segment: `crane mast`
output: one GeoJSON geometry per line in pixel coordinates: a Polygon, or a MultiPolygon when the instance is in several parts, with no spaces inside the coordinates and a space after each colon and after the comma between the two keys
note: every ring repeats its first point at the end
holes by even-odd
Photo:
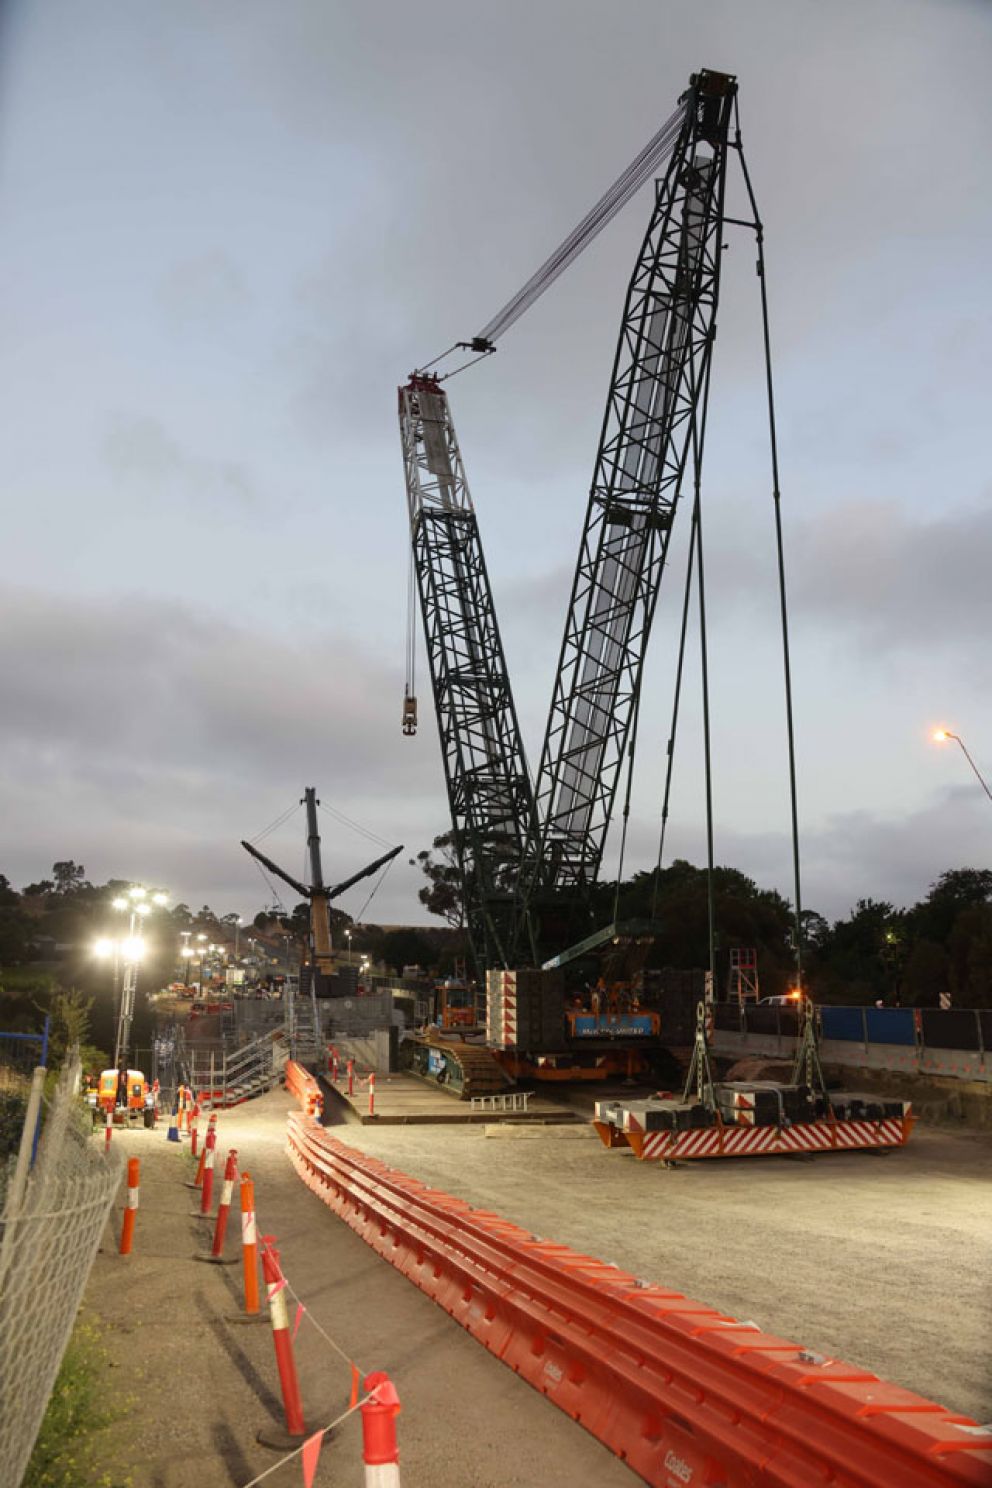
{"type": "Polygon", "coordinates": [[[462,345],[482,354],[495,349],[489,339],[541,291],[644,178],[643,160],[660,161],[662,148],[671,151],[628,289],[536,784],[531,786],[479,534],[446,395],[437,377],[416,372],[398,394],[412,544],[452,822],[473,949],[480,967],[533,963],[536,956],[534,906],[582,893],[597,880],[622,766],[631,739],[646,648],[687,463],[698,435],[716,324],[729,126],[737,90],[734,77],[703,70],[693,76],[676,112],[644,152],[482,336],[462,345]]]}
{"type": "Polygon", "coordinates": [[[475,512],[446,395],[435,377],[415,374],[399,392],[399,409],[412,545],[453,831],[453,843],[461,875],[468,931],[475,957],[480,966],[506,965],[518,939],[520,902],[519,880],[525,845],[534,833],[533,796],[475,512]]]}
{"type": "Polygon", "coordinates": [[[719,284],[727,136],[736,85],[731,77],[702,71],[690,87],[683,127],[662,183],[628,289],[535,792],[539,834],[528,850],[533,883],[556,889],[593,883],[598,875],[622,765],[635,713],[645,653],[713,344],[719,284]]]}

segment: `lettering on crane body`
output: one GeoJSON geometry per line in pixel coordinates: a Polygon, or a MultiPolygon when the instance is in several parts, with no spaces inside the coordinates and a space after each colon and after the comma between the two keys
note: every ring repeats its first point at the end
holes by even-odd
{"type": "Polygon", "coordinates": [[[669,1450],[666,1454],[664,1461],[665,1470],[680,1484],[690,1484],[693,1477],[693,1470],[688,1463],[673,1451],[669,1450]]]}

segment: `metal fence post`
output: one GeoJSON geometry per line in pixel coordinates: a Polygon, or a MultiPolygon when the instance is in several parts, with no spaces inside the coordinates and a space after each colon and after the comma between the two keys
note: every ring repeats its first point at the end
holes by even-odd
{"type": "Polygon", "coordinates": [[[986,1063],[986,1053],[984,1043],[980,1011],[976,1008],[974,1013],[976,1024],[979,1056],[981,1065],[984,1071],[986,1063]]]}

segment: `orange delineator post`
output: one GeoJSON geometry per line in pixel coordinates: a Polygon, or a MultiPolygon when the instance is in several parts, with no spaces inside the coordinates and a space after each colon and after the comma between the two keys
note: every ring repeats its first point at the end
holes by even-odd
{"type": "Polygon", "coordinates": [[[106,1112],[105,1127],[105,1152],[109,1150],[112,1138],[113,1120],[113,1108],[108,1108],[106,1112]]]}
{"type": "Polygon", "coordinates": [[[279,1265],[279,1255],[273,1235],[262,1238],[262,1262],[285,1417],[287,1432],[292,1436],[304,1436],[306,1432],[288,1318],[285,1293],[286,1284],[279,1265]]]}
{"type": "Polygon", "coordinates": [[[191,1153],[193,1157],[197,1157],[198,1149],[198,1123],[199,1109],[198,1105],[194,1105],[192,1114],[190,1130],[191,1140],[191,1153]]]}
{"type": "Polygon", "coordinates": [[[237,1177],[237,1150],[231,1149],[228,1153],[224,1173],[220,1200],[217,1213],[211,1253],[212,1257],[219,1259],[222,1255],[234,1183],[237,1177]]]}
{"type": "Polygon", "coordinates": [[[348,1092],[349,1097],[353,1095],[353,1082],[354,1060],[349,1058],[347,1062],[348,1092]]]}
{"type": "Polygon", "coordinates": [[[365,1488],[400,1488],[399,1457],[396,1428],[396,1417],[400,1411],[399,1399],[394,1385],[385,1372],[378,1371],[366,1376],[363,1388],[372,1395],[361,1407],[363,1443],[363,1460],[365,1467],[365,1488]]]}
{"type": "Polygon", "coordinates": [[[139,1201],[139,1158],[133,1157],[128,1159],[127,1176],[127,1192],[119,1250],[119,1254],[127,1255],[131,1254],[136,1215],[139,1201]]]}
{"type": "Polygon", "coordinates": [[[249,1174],[243,1173],[240,1182],[240,1202],[242,1226],[242,1240],[245,1313],[251,1315],[258,1315],[260,1308],[258,1278],[258,1259],[256,1221],[254,1203],[254,1186],[249,1174]]]}
{"type": "Polygon", "coordinates": [[[910,1488],[988,1488],[992,1480],[992,1430],[879,1378],[866,1369],[819,1355],[660,1285],[649,1285],[618,1268],[537,1237],[487,1211],[475,1209],[337,1141],[323,1129],[293,1114],[289,1120],[289,1155],[302,1179],[375,1250],[430,1296],[481,1343],[617,1454],[653,1488],[708,1481],[729,1488],[813,1488],[910,1488]]]}
{"type": "Polygon", "coordinates": [[[375,1112],[375,1072],[369,1074],[369,1116],[374,1118],[375,1112]]]}
{"type": "Polygon", "coordinates": [[[204,1153],[204,1164],[200,1212],[201,1216],[208,1216],[211,1208],[214,1171],[216,1140],[216,1128],[211,1128],[207,1134],[204,1153]]]}

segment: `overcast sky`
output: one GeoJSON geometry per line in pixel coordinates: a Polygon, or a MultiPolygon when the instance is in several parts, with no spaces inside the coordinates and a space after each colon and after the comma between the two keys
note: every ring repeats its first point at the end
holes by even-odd
{"type": "MultiPolygon", "coordinates": [[[[449,825],[421,643],[419,736],[400,736],[408,548],[394,390],[410,369],[490,318],[647,140],[700,65],[737,73],[746,152],[766,226],[792,616],[806,904],[837,916],[863,894],[909,903],[945,868],[988,865],[992,810],[957,751],[928,742],[934,724],[947,723],[992,773],[992,478],[988,458],[992,169],[992,8],[978,0],[505,0],[499,7],[461,1],[36,0],[6,6],[0,79],[0,461],[5,500],[0,565],[0,868],[19,886],[71,855],[96,882],[114,875],[157,882],[185,901],[251,914],[272,896],[240,847],[315,784],[323,800],[412,854],[449,825]]],[[[452,406],[477,507],[530,759],[537,760],[627,278],[651,207],[648,187],[501,344],[498,355],[451,385],[452,406]]],[[[781,671],[753,243],[737,231],[726,254],[705,483],[719,859],[791,893],[781,671]]],[[[680,597],[681,548],[663,590],[648,665],[628,869],[654,861],[680,597]]],[[[692,670],[683,718],[667,856],[704,857],[697,670],[692,670]]],[[[406,853],[366,912],[381,923],[423,919],[406,853]]],[[[324,838],[329,874],[350,872],[377,849],[331,818],[324,838]]],[[[299,814],[266,841],[294,873],[303,865],[299,814]]],[[[359,887],[342,904],[357,915],[367,894],[359,887]]]]}

